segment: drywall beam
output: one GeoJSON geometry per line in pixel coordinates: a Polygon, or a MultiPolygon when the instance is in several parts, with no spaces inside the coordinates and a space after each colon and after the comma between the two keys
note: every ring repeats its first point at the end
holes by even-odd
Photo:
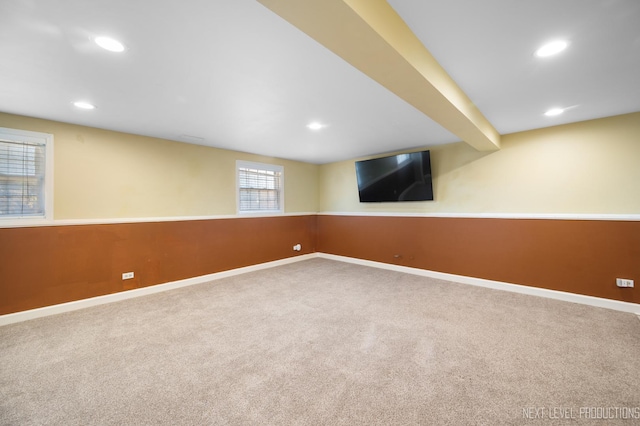
{"type": "Polygon", "coordinates": [[[484,151],[497,150],[500,146],[500,135],[430,53],[391,6],[384,0],[258,0],[258,1],[364,73],[428,116],[436,122],[478,150],[484,151]]]}

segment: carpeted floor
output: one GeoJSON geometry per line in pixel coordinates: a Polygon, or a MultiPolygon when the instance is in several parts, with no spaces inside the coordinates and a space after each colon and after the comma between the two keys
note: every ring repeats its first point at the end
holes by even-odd
{"type": "Polygon", "coordinates": [[[432,425],[569,424],[640,424],[640,321],[634,315],[547,299],[475,287],[322,259],[314,259],[203,284],[22,323],[0,327],[0,425],[180,424],[365,425],[412,424],[432,425]],[[604,420],[586,418],[613,415],[624,418],[604,420]]]}

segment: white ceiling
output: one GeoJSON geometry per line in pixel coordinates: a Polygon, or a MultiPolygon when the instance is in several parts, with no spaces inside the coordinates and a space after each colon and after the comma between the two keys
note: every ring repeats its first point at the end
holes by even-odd
{"type": "MultiPolygon", "coordinates": [[[[0,7],[0,111],[302,161],[324,163],[390,151],[455,142],[458,138],[254,0],[1,0],[0,7]],[[108,35],[122,40],[128,49],[119,55],[101,49],[91,41],[97,35],[108,35]],[[91,101],[98,109],[84,112],[71,106],[74,100],[91,101]],[[314,119],[328,126],[318,132],[305,126],[314,119]]],[[[625,113],[640,111],[640,0],[539,0],[526,2],[509,0],[448,0],[444,3],[413,0],[388,0],[422,42],[501,134],[625,113]],[[543,42],[559,37],[570,40],[569,50],[558,56],[541,60],[532,54],[543,42]],[[544,117],[544,110],[554,107],[572,107],[559,117],[544,117]]]]}

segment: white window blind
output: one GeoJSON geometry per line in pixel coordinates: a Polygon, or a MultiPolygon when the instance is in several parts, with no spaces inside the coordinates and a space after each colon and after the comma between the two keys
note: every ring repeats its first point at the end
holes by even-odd
{"type": "Polygon", "coordinates": [[[48,174],[47,166],[48,162],[47,156],[51,154],[47,148],[48,134],[41,137],[33,137],[34,132],[13,131],[9,129],[0,129],[0,218],[28,218],[37,217],[41,218],[48,216],[46,198],[47,187],[46,182],[48,174]]]}
{"type": "Polygon", "coordinates": [[[282,166],[243,162],[238,161],[237,166],[238,198],[238,210],[240,213],[247,212],[281,212],[283,204],[283,170],[282,166]]]}

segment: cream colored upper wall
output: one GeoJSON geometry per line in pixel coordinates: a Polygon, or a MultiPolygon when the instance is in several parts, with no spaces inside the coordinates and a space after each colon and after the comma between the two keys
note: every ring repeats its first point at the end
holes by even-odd
{"type": "Polygon", "coordinates": [[[640,113],[636,113],[502,136],[502,150],[495,152],[478,152],[464,143],[431,147],[435,202],[359,203],[356,182],[354,160],[328,164],[320,166],[183,143],[0,113],[0,126],[54,134],[55,139],[54,190],[54,219],[85,219],[228,215],[236,214],[235,163],[237,159],[284,165],[285,169],[285,212],[373,212],[448,213],[640,214],[640,113]]]}
{"type": "Polygon", "coordinates": [[[318,166],[316,165],[213,148],[26,117],[0,113],[0,127],[50,133],[54,135],[54,219],[91,219],[226,215],[236,214],[236,199],[235,160],[244,160],[284,165],[285,179],[285,213],[318,211],[318,166]]]}
{"type": "Polygon", "coordinates": [[[624,115],[506,135],[502,136],[502,150],[489,153],[476,151],[464,143],[430,147],[435,201],[395,203],[359,203],[355,172],[355,160],[327,164],[320,167],[320,189],[319,204],[321,212],[373,212],[440,213],[530,213],[553,214],[640,214],[640,113],[624,115]]]}

